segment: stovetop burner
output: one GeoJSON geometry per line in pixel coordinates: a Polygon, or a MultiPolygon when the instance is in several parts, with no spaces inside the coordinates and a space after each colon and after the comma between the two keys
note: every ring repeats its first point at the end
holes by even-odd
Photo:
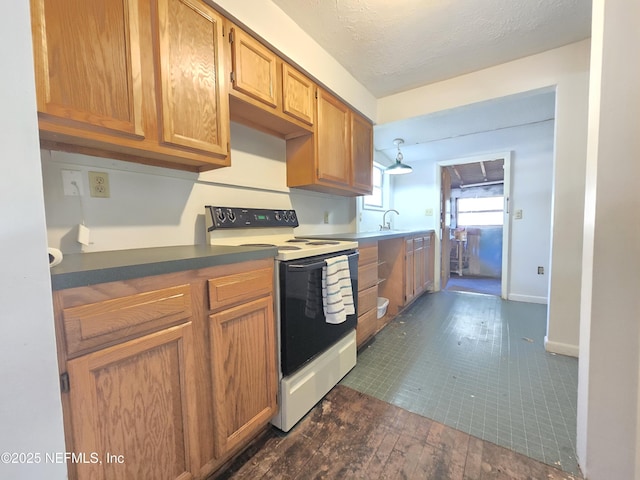
{"type": "Polygon", "coordinates": [[[282,246],[278,246],[278,249],[279,251],[284,250],[301,250],[301,247],[290,245],[286,245],[282,246]]]}
{"type": "Polygon", "coordinates": [[[295,238],[285,241],[288,243],[309,243],[309,240],[305,239],[302,239],[295,238]]]}
{"type": "Polygon", "coordinates": [[[337,245],[341,243],[339,241],[327,240],[320,240],[318,241],[310,241],[309,240],[308,245],[337,245]]]}
{"type": "Polygon", "coordinates": [[[276,247],[276,245],[267,243],[249,243],[245,244],[241,244],[238,246],[242,246],[261,247],[276,247]]]}

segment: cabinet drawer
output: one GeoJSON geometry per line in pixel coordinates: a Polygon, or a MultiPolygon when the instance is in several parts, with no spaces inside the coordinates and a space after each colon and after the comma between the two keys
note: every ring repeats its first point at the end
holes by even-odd
{"type": "Polygon", "coordinates": [[[192,316],[191,293],[189,285],[179,286],[131,295],[63,309],[62,314],[68,357],[71,358],[126,339],[137,337],[186,320],[192,316]]]}
{"type": "Polygon", "coordinates": [[[416,250],[423,247],[423,237],[415,237],[413,240],[413,246],[414,250],[416,250]]]}
{"type": "Polygon", "coordinates": [[[378,259],[378,243],[376,242],[372,244],[359,245],[359,265],[366,265],[372,263],[377,263],[378,259]]]}
{"type": "Polygon", "coordinates": [[[376,332],[377,324],[377,309],[374,309],[359,316],[356,331],[356,340],[358,348],[376,332]]]}
{"type": "Polygon", "coordinates": [[[273,277],[271,268],[258,270],[216,278],[208,280],[209,304],[209,308],[213,310],[238,304],[247,300],[266,295],[273,291],[273,277]]]}
{"type": "Polygon", "coordinates": [[[358,290],[361,291],[370,287],[377,285],[378,275],[378,267],[377,263],[372,263],[374,264],[365,265],[358,268],[358,290]]]}
{"type": "Polygon", "coordinates": [[[377,308],[377,285],[366,289],[359,292],[358,297],[358,313],[364,313],[374,308],[377,308]]]}

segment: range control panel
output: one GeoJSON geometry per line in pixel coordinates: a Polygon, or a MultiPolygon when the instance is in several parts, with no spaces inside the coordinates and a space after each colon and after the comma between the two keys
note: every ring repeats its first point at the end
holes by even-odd
{"type": "Polygon", "coordinates": [[[299,225],[295,210],[277,210],[246,208],[215,206],[206,206],[210,220],[210,224],[209,231],[221,228],[284,227],[296,227],[299,225]]]}

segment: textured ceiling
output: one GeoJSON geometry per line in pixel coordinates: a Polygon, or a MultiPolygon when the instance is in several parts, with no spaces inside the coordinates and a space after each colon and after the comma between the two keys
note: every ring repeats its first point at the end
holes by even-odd
{"type": "Polygon", "coordinates": [[[481,69],[585,39],[590,36],[591,0],[306,0],[272,0],[313,38],[377,98],[481,69]]]}

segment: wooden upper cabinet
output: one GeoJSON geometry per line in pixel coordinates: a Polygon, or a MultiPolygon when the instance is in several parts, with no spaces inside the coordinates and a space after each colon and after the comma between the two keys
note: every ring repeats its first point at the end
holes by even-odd
{"type": "Polygon", "coordinates": [[[157,12],[159,56],[156,60],[159,82],[159,95],[161,99],[158,112],[161,120],[163,142],[221,155],[227,155],[229,146],[228,100],[224,86],[224,64],[222,60],[223,36],[223,18],[201,1],[191,0],[158,0],[157,12]]]}
{"type": "Polygon", "coordinates": [[[277,56],[262,44],[238,28],[233,27],[230,32],[232,68],[232,82],[233,88],[271,107],[277,107],[277,56]]]}
{"type": "Polygon", "coordinates": [[[314,121],[315,105],[315,84],[308,78],[283,61],[282,66],[282,86],[283,112],[309,125],[313,125],[314,121]]]}
{"type": "Polygon", "coordinates": [[[372,180],[373,168],[373,126],[367,119],[353,112],[351,113],[351,131],[352,185],[353,189],[359,193],[366,194],[371,194],[373,184],[372,180]]]}
{"type": "Polygon", "coordinates": [[[31,0],[32,27],[40,139],[43,148],[75,152],[191,171],[202,171],[229,165],[229,101],[224,71],[223,18],[200,0],[109,0],[93,1],[71,0],[31,0]]]}
{"type": "Polygon", "coordinates": [[[272,135],[287,139],[310,134],[315,114],[315,83],[289,65],[267,46],[231,22],[227,22],[229,27],[229,42],[227,64],[230,71],[230,92],[231,119],[272,135]]]}
{"type": "Polygon", "coordinates": [[[31,0],[33,42],[38,110],[41,118],[86,130],[129,135],[140,138],[144,136],[142,116],[142,94],[139,19],[137,0],[106,0],[97,2],[81,0],[31,0]]]}
{"type": "Polygon", "coordinates": [[[349,108],[335,97],[322,89],[318,89],[317,110],[317,122],[316,129],[317,143],[316,162],[317,178],[319,182],[349,188],[351,179],[350,152],[350,141],[349,108]]]}
{"type": "Polygon", "coordinates": [[[86,452],[87,462],[73,462],[71,473],[78,480],[103,479],[127,479],[188,480],[196,477],[199,466],[195,389],[192,326],[190,322],[71,360],[67,363],[70,388],[70,409],[74,452],[86,452]],[[121,462],[110,462],[103,456],[108,453],[124,456],[121,462]],[[98,452],[100,462],[90,463],[89,452],[98,452]]]}
{"type": "Polygon", "coordinates": [[[366,119],[353,111],[344,103],[321,88],[317,88],[316,119],[314,126],[314,134],[287,140],[287,183],[289,187],[294,187],[346,196],[369,194],[372,190],[373,156],[373,133],[372,124],[366,119]]]}

